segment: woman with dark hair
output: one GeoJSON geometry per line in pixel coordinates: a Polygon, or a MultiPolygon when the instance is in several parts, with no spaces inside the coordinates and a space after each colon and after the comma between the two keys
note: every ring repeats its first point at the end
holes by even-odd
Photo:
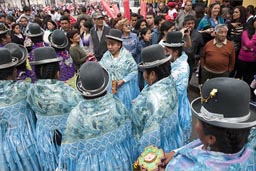
{"type": "MultiPolygon", "coordinates": [[[[139,51],[138,52],[139,56],[138,54],[138,63],[142,62],[141,61],[141,57],[140,55],[142,50],[146,47],[151,45],[151,36],[152,38],[151,29],[147,27],[145,28],[143,28],[140,32],[140,39],[138,47],[139,51]]],[[[144,87],[145,83],[145,81],[143,77],[143,73],[140,69],[138,75],[139,83],[139,87],[141,91],[144,87]]]]}
{"type": "Polygon", "coordinates": [[[89,55],[89,54],[85,53],[87,52],[79,46],[80,38],[79,32],[76,30],[72,30],[67,33],[67,38],[69,39],[71,46],[70,44],[69,52],[71,57],[72,57],[75,67],[76,70],[79,70],[80,66],[84,63],[89,55]]]}
{"type": "Polygon", "coordinates": [[[243,32],[241,38],[241,48],[238,57],[238,62],[237,77],[240,78],[241,78],[250,85],[253,79],[253,75],[255,75],[256,73],[256,29],[256,17],[254,17],[253,21],[252,19],[252,24],[247,27],[249,28],[244,31],[243,32]]]}
{"type": "Polygon", "coordinates": [[[100,59],[100,63],[109,73],[112,84],[111,89],[108,90],[113,92],[112,93],[116,97],[125,105],[127,109],[131,109],[131,104],[133,99],[136,98],[139,93],[138,78],[138,71],[136,63],[133,58],[130,52],[122,46],[123,39],[120,37],[122,37],[122,33],[120,30],[116,29],[111,29],[109,33],[109,35],[106,35],[107,41],[107,47],[108,49],[104,54],[101,60],[100,59]]]}
{"type": "Polygon", "coordinates": [[[139,153],[143,151],[145,147],[152,145],[161,148],[166,152],[179,147],[183,144],[183,133],[180,126],[178,118],[178,96],[176,86],[170,71],[170,57],[166,57],[164,53],[164,49],[160,45],[156,44],[147,47],[143,49],[141,54],[142,62],[137,66],[145,71],[143,71],[143,76],[147,84],[138,96],[132,103],[131,113],[131,117],[133,125],[134,135],[138,142],[138,149],[139,153]]]}
{"type": "Polygon", "coordinates": [[[45,171],[54,170],[58,167],[60,147],[62,138],[66,125],[66,121],[68,116],[70,112],[78,103],[82,99],[80,95],[72,88],[61,81],[58,81],[59,77],[60,68],[58,63],[63,60],[61,57],[57,57],[54,49],[50,47],[41,47],[34,50],[35,60],[31,64],[35,66],[35,72],[37,77],[37,81],[31,85],[27,92],[27,101],[35,113],[37,118],[36,129],[36,140],[38,149],[38,153],[40,157],[41,170],[45,171]]]}
{"type": "Polygon", "coordinates": [[[201,90],[201,97],[194,99],[191,104],[193,113],[198,119],[195,129],[198,135],[199,139],[194,141],[183,147],[165,155],[166,159],[163,163],[168,163],[166,169],[167,171],[176,170],[189,170],[194,171],[217,170],[255,170],[256,167],[255,160],[256,151],[252,149],[251,145],[247,143],[251,127],[256,126],[256,114],[255,107],[249,105],[250,99],[250,88],[244,81],[232,78],[219,77],[206,81],[201,90]]]}
{"type": "Polygon", "coordinates": [[[161,46],[163,46],[163,44],[166,40],[167,34],[169,32],[175,31],[176,27],[175,29],[175,24],[174,22],[166,21],[164,22],[163,22],[160,28],[160,34],[159,41],[158,41],[161,46]]]}
{"type": "Polygon", "coordinates": [[[198,25],[197,30],[202,33],[204,38],[204,42],[206,43],[210,40],[213,39],[214,33],[214,29],[216,25],[220,24],[224,24],[224,20],[221,16],[221,7],[219,3],[217,2],[210,4],[207,15],[203,17],[198,25]]]}
{"type": "Polygon", "coordinates": [[[12,56],[10,52],[7,48],[0,48],[0,54],[1,58],[0,63],[0,100],[0,111],[1,115],[0,120],[0,163],[0,170],[41,170],[39,157],[38,150],[36,143],[35,134],[35,117],[33,112],[26,101],[29,84],[23,81],[16,81],[16,65],[20,62],[17,58],[12,56]]]}
{"type": "Polygon", "coordinates": [[[81,27],[80,31],[80,35],[84,49],[85,51],[89,52],[90,39],[91,35],[90,37],[90,31],[93,26],[93,24],[91,20],[86,20],[88,21],[85,21],[81,27]]]}
{"type": "Polygon", "coordinates": [[[24,45],[25,37],[22,33],[20,27],[21,26],[17,23],[14,23],[11,27],[11,32],[10,36],[11,34],[11,39],[13,43],[18,43],[16,44],[24,45]]]}
{"type": "Polygon", "coordinates": [[[233,11],[232,19],[231,21],[227,23],[228,29],[228,31],[227,38],[232,41],[233,45],[234,43],[236,58],[236,62],[234,68],[235,69],[231,72],[230,76],[235,76],[236,78],[237,66],[237,61],[239,53],[241,46],[241,36],[243,31],[245,27],[246,17],[246,9],[242,6],[236,6],[233,11]]]}
{"type": "Polygon", "coordinates": [[[133,32],[137,34],[137,36],[138,36],[141,30],[142,29],[148,27],[147,23],[145,19],[140,19],[136,22],[133,32]]]}

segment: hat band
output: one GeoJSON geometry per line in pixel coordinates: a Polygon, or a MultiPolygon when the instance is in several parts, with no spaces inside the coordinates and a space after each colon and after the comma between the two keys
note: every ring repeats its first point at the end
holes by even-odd
{"type": "Polygon", "coordinates": [[[238,123],[243,122],[249,119],[250,117],[250,112],[246,115],[242,117],[230,118],[225,118],[223,114],[214,113],[210,112],[202,106],[200,110],[200,113],[198,113],[198,116],[202,117],[204,120],[213,122],[214,121],[222,122],[233,123],[238,123]]]}
{"type": "Polygon", "coordinates": [[[79,88],[82,92],[82,94],[86,96],[91,95],[97,93],[104,88],[105,83],[105,79],[104,77],[104,81],[101,87],[98,88],[93,90],[89,90],[83,87],[82,83],[80,80],[78,83],[79,88]]]}

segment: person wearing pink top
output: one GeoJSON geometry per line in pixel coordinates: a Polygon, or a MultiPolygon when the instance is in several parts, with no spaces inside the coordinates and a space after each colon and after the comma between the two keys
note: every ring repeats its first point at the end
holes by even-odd
{"type": "Polygon", "coordinates": [[[254,17],[252,24],[249,26],[247,30],[243,31],[241,39],[241,47],[238,58],[238,69],[237,74],[239,78],[243,78],[243,80],[249,84],[250,84],[253,79],[253,75],[255,75],[256,73],[256,17],[254,17]]]}

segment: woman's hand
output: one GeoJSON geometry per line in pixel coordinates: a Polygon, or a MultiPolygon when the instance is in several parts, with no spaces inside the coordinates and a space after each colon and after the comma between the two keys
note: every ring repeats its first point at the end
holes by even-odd
{"type": "Polygon", "coordinates": [[[120,87],[124,84],[124,80],[119,80],[117,86],[120,87]]]}
{"type": "Polygon", "coordinates": [[[172,151],[168,153],[165,153],[165,158],[162,162],[162,167],[164,167],[165,169],[166,166],[173,157],[175,154],[175,153],[176,152],[172,151]]]}

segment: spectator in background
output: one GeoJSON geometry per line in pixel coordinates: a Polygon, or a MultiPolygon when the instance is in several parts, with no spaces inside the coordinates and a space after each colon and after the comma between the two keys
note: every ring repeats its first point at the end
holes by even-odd
{"type": "Polygon", "coordinates": [[[165,21],[165,17],[163,15],[159,15],[155,17],[154,22],[155,27],[154,28],[152,31],[152,40],[151,38],[152,44],[157,44],[159,40],[161,35],[160,30],[162,23],[165,21]]]}
{"type": "Polygon", "coordinates": [[[195,28],[197,28],[199,23],[200,23],[201,19],[204,17],[205,13],[205,7],[203,3],[199,3],[195,5],[194,10],[196,14],[195,19],[195,28]]]}
{"type": "Polygon", "coordinates": [[[230,73],[234,68],[235,60],[235,49],[233,44],[231,41],[227,40],[227,36],[228,30],[227,26],[223,24],[220,24],[215,27],[215,38],[212,40],[206,43],[204,47],[203,52],[200,59],[201,69],[201,78],[200,83],[202,84],[208,79],[214,78],[217,77],[228,77],[230,73]]]}
{"type": "Polygon", "coordinates": [[[134,31],[136,23],[137,23],[138,19],[138,14],[134,13],[132,13],[131,16],[130,26],[132,33],[134,31]]]}
{"type": "Polygon", "coordinates": [[[11,41],[14,43],[21,44],[19,45],[24,45],[25,36],[22,34],[20,27],[18,23],[14,23],[11,27],[11,33],[10,31],[11,35],[11,41]]]}
{"type": "Polygon", "coordinates": [[[168,7],[164,4],[166,3],[160,2],[158,6],[157,13],[157,15],[161,15],[166,16],[168,12],[168,7]]]}
{"type": "Polygon", "coordinates": [[[20,21],[20,25],[21,27],[20,28],[22,33],[25,34],[27,33],[28,29],[28,25],[30,24],[27,18],[25,17],[21,17],[20,21]]]}
{"type": "Polygon", "coordinates": [[[238,58],[239,52],[241,48],[241,37],[242,33],[245,28],[246,16],[246,9],[242,6],[238,6],[234,8],[232,17],[231,21],[227,23],[227,25],[229,29],[228,34],[227,36],[228,40],[232,41],[233,45],[234,44],[236,56],[236,60],[234,69],[231,73],[230,76],[233,77],[237,77],[236,75],[238,62],[238,58]]]}
{"type": "Polygon", "coordinates": [[[162,47],[163,45],[163,44],[166,40],[167,33],[170,32],[175,31],[175,24],[174,22],[166,21],[164,22],[163,22],[160,28],[160,33],[161,33],[160,37],[158,41],[158,45],[159,43],[162,47]]]}
{"type": "Polygon", "coordinates": [[[203,37],[202,36],[195,28],[195,19],[193,16],[189,15],[188,14],[185,18],[184,16],[183,27],[189,30],[190,32],[191,43],[191,47],[187,48],[184,48],[184,50],[188,56],[188,62],[190,69],[189,80],[191,79],[192,75],[192,74],[194,70],[197,65],[197,63],[200,57],[201,51],[204,45],[203,37]]]}
{"type": "Polygon", "coordinates": [[[247,27],[251,26],[253,19],[253,18],[255,14],[255,10],[253,5],[248,5],[246,9],[247,13],[246,18],[246,27],[249,28],[247,27]]]}
{"type": "Polygon", "coordinates": [[[243,31],[241,38],[241,48],[238,57],[238,70],[237,77],[243,79],[249,86],[253,79],[253,75],[255,75],[256,73],[256,28],[256,17],[254,17],[251,23],[246,30],[243,31]]]}
{"type": "Polygon", "coordinates": [[[219,24],[224,24],[224,20],[221,16],[221,8],[219,3],[217,2],[213,3],[209,6],[209,7],[207,15],[202,18],[197,28],[198,31],[203,34],[204,40],[205,44],[206,43],[214,38],[214,28],[219,24]]]}
{"type": "Polygon", "coordinates": [[[127,18],[123,18],[125,19],[121,19],[116,25],[116,28],[120,30],[122,33],[122,37],[123,41],[122,43],[123,47],[125,47],[132,55],[135,61],[138,63],[138,45],[139,41],[136,34],[131,32],[129,21],[127,18]]]}
{"type": "Polygon", "coordinates": [[[77,21],[76,18],[75,18],[70,14],[70,10],[66,9],[64,11],[64,16],[68,17],[70,22],[71,26],[74,26],[77,21]]]}
{"type": "Polygon", "coordinates": [[[148,11],[146,15],[147,26],[152,30],[154,29],[154,23],[155,13],[151,11],[148,11]]]}
{"type": "Polygon", "coordinates": [[[143,28],[144,28],[148,27],[147,22],[145,19],[139,19],[136,24],[134,29],[133,32],[137,34],[138,37],[140,32],[143,28]]]}
{"type": "Polygon", "coordinates": [[[11,28],[12,24],[16,23],[15,18],[13,16],[9,15],[6,17],[6,26],[7,24],[8,28],[11,28]]]}
{"type": "Polygon", "coordinates": [[[90,19],[91,21],[91,17],[86,13],[87,11],[86,7],[82,7],[81,9],[81,13],[77,18],[78,21],[80,18],[86,18],[84,19],[88,20],[90,19]]]}
{"type": "Polygon", "coordinates": [[[196,14],[194,10],[192,8],[192,2],[190,1],[186,1],[184,5],[184,10],[180,10],[180,11],[176,19],[177,24],[177,28],[179,31],[182,27],[183,29],[183,22],[185,17],[189,15],[190,15],[194,17],[196,16],[196,14]]]}
{"type": "Polygon", "coordinates": [[[69,18],[66,16],[62,16],[60,19],[60,30],[64,31],[64,32],[66,35],[68,31],[69,32],[71,30],[71,26],[69,18]]]}
{"type": "Polygon", "coordinates": [[[103,55],[107,50],[106,35],[109,33],[110,29],[109,27],[105,26],[104,27],[103,20],[103,16],[101,12],[95,12],[93,15],[93,19],[95,24],[93,28],[90,31],[91,38],[90,42],[90,46],[89,48],[91,52],[93,52],[98,61],[100,61],[103,55]]]}
{"type": "Polygon", "coordinates": [[[20,17],[15,21],[18,23],[19,23],[22,17],[26,17],[29,22],[33,22],[34,18],[34,15],[31,14],[31,10],[30,7],[26,6],[25,7],[24,5],[23,10],[24,13],[20,15],[20,17]]]}
{"type": "Polygon", "coordinates": [[[171,21],[175,21],[175,20],[178,15],[178,13],[175,7],[176,5],[176,3],[174,2],[170,2],[166,5],[169,7],[168,14],[169,19],[167,20],[171,21]]]}
{"type": "Polygon", "coordinates": [[[91,20],[87,20],[87,22],[86,20],[82,26],[82,33],[80,29],[80,35],[83,46],[85,51],[89,52],[90,51],[89,47],[90,45],[90,41],[91,37],[90,32],[93,26],[93,24],[91,20]]]}

